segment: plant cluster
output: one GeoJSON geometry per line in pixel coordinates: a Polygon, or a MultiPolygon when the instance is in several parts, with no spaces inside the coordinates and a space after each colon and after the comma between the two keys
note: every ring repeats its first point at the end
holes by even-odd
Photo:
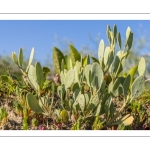
{"type": "Polygon", "coordinates": [[[137,99],[143,92],[145,88],[145,76],[146,66],[145,59],[142,57],[137,65],[131,68],[127,73],[124,69],[126,65],[126,60],[131,50],[133,39],[133,34],[129,26],[126,31],[126,41],[125,45],[122,45],[120,32],[117,31],[117,27],[115,24],[112,31],[109,25],[106,32],[109,44],[107,47],[102,39],[98,48],[98,58],[92,57],[89,55],[83,57],[72,44],[70,47],[69,55],[64,55],[58,48],[54,47],[53,52],[53,61],[55,70],[57,74],[52,81],[46,77],[51,70],[47,67],[43,66],[37,61],[34,66],[32,63],[34,54],[34,47],[32,50],[30,56],[29,61],[27,66],[23,66],[24,56],[21,48],[18,55],[14,52],[12,52],[12,57],[13,61],[19,68],[22,74],[22,80],[16,79],[18,78],[11,74],[1,76],[1,82],[5,82],[6,85],[4,90],[11,94],[15,94],[16,98],[14,106],[15,110],[23,116],[23,129],[27,130],[30,123],[35,130],[38,125],[41,122],[39,129],[51,129],[88,130],[103,130],[112,129],[110,130],[119,129],[117,130],[126,129],[136,129],[136,128],[141,120],[140,116],[145,116],[147,120],[146,114],[139,114],[142,112],[143,108],[141,104],[137,103],[137,99]],[[115,52],[116,45],[119,47],[119,51],[115,52]]]}

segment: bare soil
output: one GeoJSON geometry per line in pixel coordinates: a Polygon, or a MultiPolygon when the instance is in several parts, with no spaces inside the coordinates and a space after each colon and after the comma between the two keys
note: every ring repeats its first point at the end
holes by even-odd
{"type": "Polygon", "coordinates": [[[2,106],[6,107],[6,109],[8,113],[7,121],[4,125],[0,127],[1,130],[22,130],[22,117],[17,115],[14,111],[12,107],[12,100],[8,100],[6,103],[6,100],[0,99],[0,107],[2,106]]]}

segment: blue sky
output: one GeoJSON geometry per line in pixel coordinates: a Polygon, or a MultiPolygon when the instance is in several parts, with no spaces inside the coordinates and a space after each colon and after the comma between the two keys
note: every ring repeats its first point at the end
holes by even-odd
{"type": "Polygon", "coordinates": [[[70,43],[73,42],[74,46],[79,50],[84,46],[87,46],[95,52],[97,52],[97,46],[90,40],[89,35],[91,35],[95,39],[98,35],[99,39],[104,39],[105,43],[107,43],[106,32],[106,26],[110,24],[111,28],[116,24],[121,34],[122,38],[125,38],[125,31],[129,25],[134,34],[134,37],[139,37],[145,34],[150,37],[150,31],[149,29],[150,25],[150,21],[146,21],[138,20],[140,21],[131,20],[125,21],[127,20],[111,20],[113,21],[107,20],[67,20],[26,20],[0,20],[0,55],[6,54],[10,55],[12,51],[18,52],[19,48],[23,48],[26,56],[28,56],[33,46],[35,49],[35,58],[41,62],[44,62],[48,54],[51,61],[52,55],[51,57],[53,47],[56,46],[61,50],[65,47],[59,43],[57,38],[58,36],[62,44],[65,39],[70,43]],[[140,33],[139,32],[140,26],[142,29],[140,33]]]}

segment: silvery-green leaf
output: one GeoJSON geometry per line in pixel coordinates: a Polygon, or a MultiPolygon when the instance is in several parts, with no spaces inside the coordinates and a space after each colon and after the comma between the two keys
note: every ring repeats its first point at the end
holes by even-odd
{"type": "Polygon", "coordinates": [[[80,107],[82,111],[83,112],[84,112],[85,106],[85,98],[83,94],[79,94],[78,98],[78,102],[80,107]]]}
{"type": "Polygon", "coordinates": [[[22,69],[23,57],[23,53],[22,48],[20,48],[18,58],[18,63],[19,67],[21,67],[22,69]]]}
{"type": "Polygon", "coordinates": [[[138,72],[140,76],[144,75],[146,70],[146,63],[144,58],[142,57],[139,63],[138,68],[138,72]]]}
{"type": "Polygon", "coordinates": [[[134,81],[131,88],[131,95],[132,99],[134,99],[141,95],[145,87],[145,83],[144,76],[138,76],[134,81]]]}
{"type": "Polygon", "coordinates": [[[33,47],[30,54],[29,62],[27,67],[26,72],[28,72],[28,70],[31,64],[32,64],[34,53],[34,47],[33,47]]]}
{"type": "Polygon", "coordinates": [[[30,65],[28,73],[28,77],[30,81],[36,90],[38,89],[37,78],[36,74],[36,70],[34,66],[32,65],[30,65]]]}
{"type": "Polygon", "coordinates": [[[123,90],[124,96],[126,99],[130,85],[130,78],[131,80],[130,73],[126,78],[123,84],[123,90]]]}
{"type": "Polygon", "coordinates": [[[40,88],[42,88],[43,84],[44,78],[43,70],[40,63],[38,61],[35,66],[36,72],[36,78],[37,76],[36,81],[40,88]]]}
{"type": "Polygon", "coordinates": [[[92,79],[92,84],[93,88],[97,90],[100,86],[101,88],[102,83],[104,79],[104,77],[103,72],[99,64],[97,63],[93,63],[91,71],[92,79]]]}
{"type": "Polygon", "coordinates": [[[91,64],[90,64],[86,66],[84,70],[84,74],[86,79],[86,81],[89,87],[91,86],[91,81],[90,74],[92,66],[91,64]]]}
{"type": "Polygon", "coordinates": [[[104,56],[104,62],[105,66],[106,66],[108,62],[108,58],[110,50],[110,47],[107,46],[105,49],[104,56]]]}
{"type": "Polygon", "coordinates": [[[102,64],[102,61],[104,53],[104,42],[105,41],[101,40],[99,45],[98,52],[98,56],[100,64],[102,64]]]}
{"type": "Polygon", "coordinates": [[[39,107],[39,103],[35,96],[31,93],[28,93],[26,97],[26,99],[28,103],[28,104],[31,109],[32,110],[37,113],[42,113],[43,112],[40,106],[39,107]]]}
{"type": "Polygon", "coordinates": [[[65,78],[65,82],[63,83],[65,83],[65,87],[66,89],[70,87],[74,81],[75,75],[74,69],[72,69],[68,71],[67,74],[65,78]]]}
{"type": "Polygon", "coordinates": [[[119,47],[121,50],[121,37],[120,32],[118,32],[118,36],[117,37],[119,47]]]}
{"type": "Polygon", "coordinates": [[[15,52],[12,52],[12,59],[14,62],[15,63],[18,65],[18,61],[17,56],[15,52]]]}

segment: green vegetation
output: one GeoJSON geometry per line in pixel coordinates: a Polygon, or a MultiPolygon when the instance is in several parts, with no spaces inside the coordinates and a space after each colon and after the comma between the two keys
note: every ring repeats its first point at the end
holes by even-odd
{"type": "Polygon", "coordinates": [[[7,99],[6,104],[9,105],[9,98],[13,103],[13,109],[17,114],[22,116],[22,122],[21,129],[25,130],[36,129],[38,125],[40,130],[50,129],[55,130],[130,130],[147,129],[150,127],[149,112],[149,91],[146,91],[147,81],[145,78],[146,72],[146,61],[142,56],[136,66],[127,67],[127,59],[131,50],[133,42],[133,34],[129,26],[126,31],[126,40],[125,45],[122,44],[121,35],[117,30],[117,26],[115,24],[112,30],[108,25],[106,32],[109,44],[107,46],[103,40],[100,41],[98,49],[98,58],[88,55],[82,56],[74,46],[70,45],[69,55],[64,55],[58,48],[54,47],[53,52],[53,63],[56,74],[54,79],[49,79],[48,76],[52,69],[41,65],[39,61],[33,64],[34,48],[32,50],[28,62],[24,60],[23,50],[20,48],[18,55],[14,52],[12,52],[12,59],[14,63],[20,71],[20,76],[11,73],[10,69],[7,74],[0,76],[1,97],[7,99]],[[118,45],[119,50],[116,52],[115,50],[118,45]],[[130,68],[127,71],[126,68],[130,68]]]}

